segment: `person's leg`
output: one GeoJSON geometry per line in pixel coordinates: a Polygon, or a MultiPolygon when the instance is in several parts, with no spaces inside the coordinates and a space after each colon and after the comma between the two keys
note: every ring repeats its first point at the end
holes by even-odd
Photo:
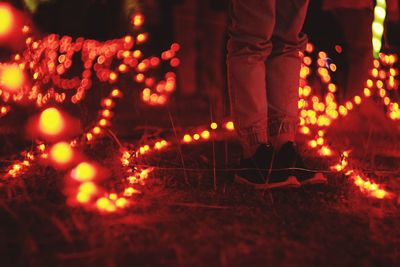
{"type": "Polygon", "coordinates": [[[369,76],[370,71],[373,67],[372,42],[372,32],[371,27],[373,19],[373,11],[370,9],[338,9],[333,12],[333,14],[343,33],[344,41],[344,54],[346,58],[346,73],[341,85],[344,92],[344,97],[346,100],[350,99],[356,95],[360,95],[363,91],[365,83],[369,76]],[[354,21],[358,21],[355,25],[354,21]]]}
{"type": "Polygon", "coordinates": [[[307,37],[301,31],[307,11],[308,0],[284,0],[277,1],[276,20],[276,24],[272,38],[273,46],[273,51],[266,63],[267,90],[269,99],[269,132],[277,153],[274,167],[277,174],[284,176],[295,176],[302,185],[317,184],[327,183],[327,179],[322,173],[316,172],[307,168],[295,144],[295,136],[297,131],[298,115],[298,98],[299,76],[301,64],[300,52],[303,51],[307,42],[307,37]]]}
{"type": "Polygon", "coordinates": [[[178,68],[177,69],[177,77],[178,89],[181,95],[186,96],[191,96],[195,94],[197,89],[197,75],[196,71],[197,51],[197,42],[196,19],[196,15],[197,1],[189,0],[175,6],[173,12],[174,13],[173,18],[174,38],[181,46],[179,53],[179,55],[182,59],[178,68]]]}
{"type": "Polygon", "coordinates": [[[266,63],[266,72],[267,90],[269,102],[269,134],[275,148],[279,149],[281,145],[289,141],[294,141],[297,129],[298,117],[298,98],[299,74],[301,63],[299,52],[304,50],[308,38],[301,31],[305,18],[308,4],[308,0],[281,0],[277,1],[276,12],[276,25],[272,36],[273,48],[272,52],[266,63]]]}
{"type": "Polygon", "coordinates": [[[229,38],[227,47],[228,51],[227,60],[228,85],[230,93],[231,109],[236,130],[243,148],[244,157],[251,157],[255,152],[260,144],[264,144],[268,142],[267,129],[267,101],[265,75],[265,61],[271,52],[272,47],[271,38],[275,22],[275,0],[231,0],[230,10],[231,20],[231,24],[229,30],[229,38]]]}
{"type": "Polygon", "coordinates": [[[199,18],[198,22],[200,31],[199,36],[199,55],[198,59],[199,79],[199,89],[204,92],[202,94],[207,95],[210,103],[212,119],[218,122],[222,122],[224,111],[224,99],[226,87],[226,82],[225,67],[223,67],[223,63],[225,60],[224,48],[226,40],[227,16],[227,9],[215,9],[217,8],[210,4],[216,0],[212,0],[208,1],[201,1],[198,8],[199,18]]]}

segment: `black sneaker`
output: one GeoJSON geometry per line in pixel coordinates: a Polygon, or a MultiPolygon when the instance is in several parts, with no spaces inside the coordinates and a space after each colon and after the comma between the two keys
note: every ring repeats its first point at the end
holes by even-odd
{"type": "Polygon", "coordinates": [[[254,155],[250,158],[246,159],[242,158],[240,161],[239,168],[235,175],[235,182],[244,184],[249,185],[257,189],[268,189],[290,187],[299,187],[300,185],[299,181],[292,175],[284,176],[275,175],[275,172],[271,170],[274,154],[274,150],[271,145],[261,144],[254,155]]]}
{"type": "Polygon", "coordinates": [[[320,172],[315,171],[308,168],[305,164],[301,156],[298,151],[296,144],[293,142],[287,142],[282,146],[280,150],[277,154],[274,166],[274,172],[278,173],[282,176],[288,176],[292,175],[296,177],[299,182],[303,185],[323,184],[327,183],[327,178],[320,172]]]}

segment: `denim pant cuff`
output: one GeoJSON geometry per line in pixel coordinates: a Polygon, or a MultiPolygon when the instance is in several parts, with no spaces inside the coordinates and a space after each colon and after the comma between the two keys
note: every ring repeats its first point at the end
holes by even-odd
{"type": "Polygon", "coordinates": [[[243,134],[239,134],[239,138],[242,145],[242,146],[247,147],[253,146],[261,144],[266,144],[268,143],[268,139],[267,130],[265,129],[261,130],[255,130],[249,133],[243,134]]]}
{"type": "Polygon", "coordinates": [[[270,120],[269,123],[269,134],[272,138],[272,136],[276,136],[279,134],[295,134],[297,131],[298,123],[298,119],[288,119],[284,120],[270,120]]]}

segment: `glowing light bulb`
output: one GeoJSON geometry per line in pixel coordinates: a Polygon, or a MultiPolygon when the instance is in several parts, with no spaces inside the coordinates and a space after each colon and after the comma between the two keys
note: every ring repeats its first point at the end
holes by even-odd
{"type": "Polygon", "coordinates": [[[101,211],[112,212],[116,211],[116,208],[114,204],[108,198],[102,197],[96,201],[97,208],[101,211]]]}
{"type": "Polygon", "coordinates": [[[10,7],[8,5],[2,4],[0,6],[0,36],[3,36],[9,33],[12,29],[13,23],[14,21],[13,14],[10,7]]]}
{"type": "Polygon", "coordinates": [[[65,127],[65,123],[62,115],[58,109],[54,108],[48,108],[41,113],[39,120],[39,130],[40,130],[42,134],[49,135],[53,136],[61,134],[65,127]]]}
{"type": "Polygon", "coordinates": [[[210,132],[208,130],[204,130],[201,134],[201,137],[204,139],[209,139],[210,137],[210,132]]]}
{"type": "Polygon", "coordinates": [[[71,147],[68,143],[64,142],[59,142],[61,143],[58,143],[53,146],[52,147],[50,151],[50,156],[53,161],[58,164],[63,165],[69,163],[73,158],[73,151],[71,147]]]}
{"type": "Polygon", "coordinates": [[[23,86],[24,80],[24,76],[23,72],[19,67],[18,65],[14,64],[12,65],[8,65],[6,66],[1,70],[0,83],[2,85],[7,89],[11,91],[15,91],[19,89],[23,86]]]}
{"type": "Polygon", "coordinates": [[[372,36],[373,52],[374,58],[378,58],[382,45],[382,38],[384,30],[384,22],[386,15],[386,1],[384,0],[377,0],[376,5],[374,9],[374,20],[372,24],[372,36]]]}
{"type": "Polygon", "coordinates": [[[97,192],[97,188],[95,184],[92,182],[83,182],[79,187],[79,191],[87,195],[92,195],[96,193],[97,192]]]}
{"type": "Polygon", "coordinates": [[[97,171],[96,167],[91,164],[87,162],[82,162],[74,168],[71,172],[71,177],[78,181],[85,182],[93,180],[96,176],[97,175],[97,171]]]}
{"type": "Polygon", "coordinates": [[[136,15],[132,16],[132,21],[131,21],[133,25],[133,26],[138,27],[142,26],[144,22],[144,16],[141,14],[134,14],[136,15]]]}
{"type": "Polygon", "coordinates": [[[231,121],[230,121],[226,123],[225,126],[227,130],[232,131],[236,128],[234,128],[234,123],[231,121]]]}
{"type": "Polygon", "coordinates": [[[185,134],[183,138],[183,141],[186,143],[188,143],[192,141],[192,137],[188,134],[185,134]]]}
{"type": "Polygon", "coordinates": [[[81,184],[78,189],[79,191],[76,197],[77,201],[81,203],[88,203],[94,194],[96,194],[98,190],[95,184],[91,182],[85,182],[81,184]]]}
{"type": "Polygon", "coordinates": [[[115,201],[115,205],[119,208],[124,208],[128,205],[128,201],[127,199],[122,197],[123,198],[120,198],[115,201]]]}

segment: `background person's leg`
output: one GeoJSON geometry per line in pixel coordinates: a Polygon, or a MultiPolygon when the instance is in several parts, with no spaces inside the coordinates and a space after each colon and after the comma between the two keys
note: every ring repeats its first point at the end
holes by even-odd
{"type": "Polygon", "coordinates": [[[288,141],[294,141],[298,120],[298,98],[299,74],[301,63],[299,52],[304,50],[308,38],[301,31],[307,11],[308,0],[282,0],[277,2],[276,11],[276,24],[272,38],[273,44],[273,48],[272,53],[266,62],[266,72],[267,90],[269,102],[269,133],[276,148],[288,141]]]}
{"type": "Polygon", "coordinates": [[[344,53],[345,59],[345,74],[339,85],[343,91],[343,96],[345,100],[349,100],[356,95],[360,95],[363,91],[365,83],[369,76],[370,71],[373,67],[372,42],[372,32],[371,27],[373,19],[373,11],[370,9],[338,9],[333,11],[333,14],[343,34],[344,53]],[[357,24],[353,22],[357,20],[357,24]]]}
{"type": "Polygon", "coordinates": [[[196,17],[197,9],[197,0],[191,0],[187,1],[183,1],[181,4],[177,4],[174,8],[173,13],[174,40],[182,46],[179,52],[179,57],[182,59],[178,68],[177,69],[177,84],[179,93],[184,96],[191,96],[195,94],[197,90],[197,74],[196,63],[198,54],[197,53],[197,31],[196,25],[197,15],[196,17]]]}
{"type": "Polygon", "coordinates": [[[198,14],[199,38],[199,48],[198,67],[199,73],[198,78],[199,90],[208,97],[210,103],[212,119],[217,122],[221,122],[225,114],[225,108],[226,76],[226,68],[224,64],[226,55],[226,41],[227,19],[227,8],[222,7],[220,8],[212,4],[215,0],[199,2],[198,14]]]}
{"type": "Polygon", "coordinates": [[[275,22],[275,0],[232,0],[230,8],[231,22],[229,32],[227,64],[228,70],[228,84],[230,93],[231,109],[236,129],[243,148],[244,156],[250,158],[260,144],[268,142],[267,129],[267,102],[265,76],[265,61],[272,49],[271,38],[275,22]]]}

